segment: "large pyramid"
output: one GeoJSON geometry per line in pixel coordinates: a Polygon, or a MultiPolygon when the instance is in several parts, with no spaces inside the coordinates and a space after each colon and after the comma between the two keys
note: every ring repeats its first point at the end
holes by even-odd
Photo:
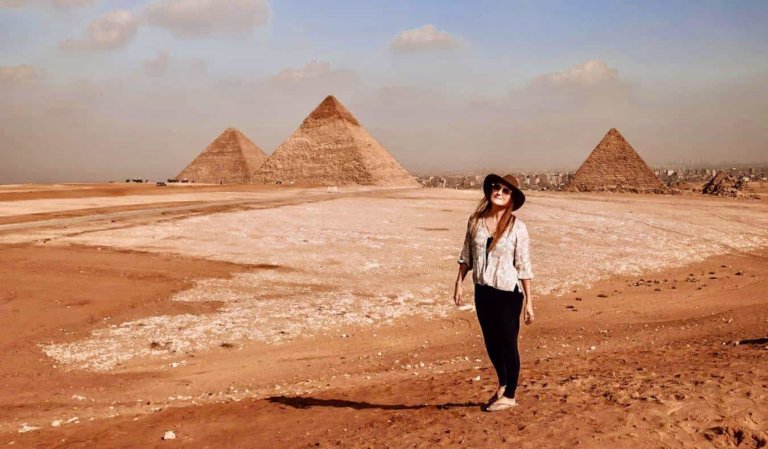
{"type": "Polygon", "coordinates": [[[263,151],[236,128],[228,128],[210,144],[176,177],[180,180],[185,179],[200,183],[233,184],[248,183],[253,173],[263,164],[267,157],[263,151]]]}
{"type": "Polygon", "coordinates": [[[651,192],[661,193],[668,189],[652,171],[616,128],[611,128],[570,180],[565,189],[571,191],[618,191],[651,192]]]}
{"type": "Polygon", "coordinates": [[[328,96],[320,104],[303,122],[299,128],[285,141],[281,144],[262,166],[256,172],[252,181],[258,183],[294,183],[325,185],[345,185],[349,184],[387,186],[418,186],[417,181],[398,162],[390,153],[367,132],[347,109],[334,96],[328,96]]]}

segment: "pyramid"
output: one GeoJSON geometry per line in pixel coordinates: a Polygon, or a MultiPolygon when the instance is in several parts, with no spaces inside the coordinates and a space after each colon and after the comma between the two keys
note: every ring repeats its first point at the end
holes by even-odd
{"type": "Polygon", "coordinates": [[[176,177],[180,180],[185,179],[199,183],[221,183],[230,184],[247,183],[255,170],[259,168],[267,158],[264,152],[236,128],[228,128],[211,143],[176,177]]]}
{"type": "Polygon", "coordinates": [[[663,193],[667,188],[663,183],[652,171],[616,128],[611,128],[576,172],[564,190],[573,191],[617,191],[648,192],[663,193]]]}
{"type": "Polygon", "coordinates": [[[306,118],[301,125],[287,140],[283,142],[257,171],[251,181],[257,183],[294,183],[324,185],[346,185],[350,184],[384,186],[419,186],[417,182],[380,143],[375,140],[333,95],[327,97],[306,118]]]}

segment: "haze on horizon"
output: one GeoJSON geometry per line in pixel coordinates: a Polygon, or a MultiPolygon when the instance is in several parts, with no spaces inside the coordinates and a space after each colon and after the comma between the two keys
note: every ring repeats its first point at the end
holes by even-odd
{"type": "Polygon", "coordinates": [[[413,173],[471,170],[496,167],[522,170],[538,167],[577,168],[609,128],[617,127],[649,164],[742,162],[768,164],[768,26],[768,3],[761,1],[691,1],[624,4],[608,1],[573,2],[435,1],[407,2],[259,0],[0,0],[0,183],[121,180],[129,177],[172,178],[226,127],[237,127],[269,155],[325,96],[333,93],[349,108],[367,130],[413,173]]]}

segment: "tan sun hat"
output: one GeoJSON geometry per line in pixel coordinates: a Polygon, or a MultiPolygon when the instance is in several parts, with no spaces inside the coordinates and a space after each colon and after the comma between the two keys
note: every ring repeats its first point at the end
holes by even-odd
{"type": "Polygon", "coordinates": [[[495,174],[488,174],[484,180],[483,185],[483,189],[486,199],[490,197],[491,188],[492,184],[497,183],[507,186],[512,192],[513,205],[512,209],[513,211],[519,209],[524,203],[526,199],[524,193],[519,188],[519,182],[516,177],[508,174],[503,177],[495,174]]]}

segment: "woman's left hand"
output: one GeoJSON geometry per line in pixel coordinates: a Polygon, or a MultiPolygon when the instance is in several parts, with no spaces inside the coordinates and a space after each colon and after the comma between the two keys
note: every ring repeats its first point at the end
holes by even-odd
{"type": "Polygon", "coordinates": [[[525,308],[525,312],[524,319],[526,325],[531,325],[534,321],[534,314],[533,307],[529,305],[528,304],[525,308]]]}

